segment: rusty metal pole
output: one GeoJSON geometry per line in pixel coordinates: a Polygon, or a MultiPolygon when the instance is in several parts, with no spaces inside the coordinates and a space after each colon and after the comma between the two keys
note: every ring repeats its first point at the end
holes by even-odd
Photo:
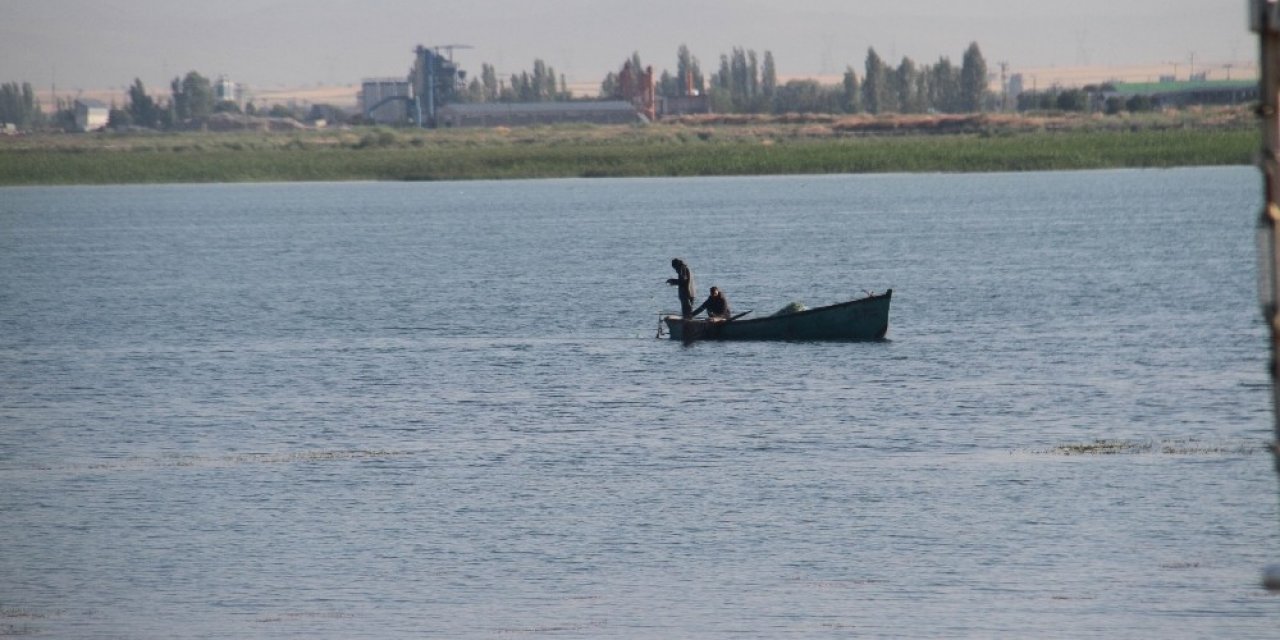
{"type": "MultiPolygon", "coordinates": [[[[1270,446],[1277,471],[1280,475],[1280,319],[1277,315],[1277,302],[1280,298],[1280,247],[1276,246],[1280,238],[1277,227],[1280,223],[1280,109],[1280,10],[1277,6],[1278,0],[1249,0],[1250,28],[1259,35],[1260,52],[1259,103],[1258,112],[1261,122],[1262,142],[1259,163],[1264,183],[1264,201],[1258,224],[1259,293],[1262,312],[1269,329],[1270,347],[1269,369],[1272,381],[1275,436],[1270,446]]],[[[1268,590],[1280,590],[1280,564],[1271,564],[1264,569],[1263,584],[1268,590]]]]}

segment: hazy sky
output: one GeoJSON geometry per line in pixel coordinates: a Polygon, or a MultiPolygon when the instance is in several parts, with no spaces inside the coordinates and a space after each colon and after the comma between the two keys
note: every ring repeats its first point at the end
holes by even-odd
{"type": "Polygon", "coordinates": [[[124,87],[138,76],[154,91],[166,88],[168,79],[194,69],[211,78],[221,74],[260,89],[317,84],[350,84],[370,76],[403,76],[411,64],[414,45],[467,44],[475,48],[455,51],[455,58],[468,73],[478,74],[481,62],[493,63],[501,75],[528,69],[538,56],[573,82],[597,82],[635,50],[658,71],[674,68],[676,47],[685,42],[709,74],[718,67],[719,56],[736,46],[774,54],[780,76],[834,74],[850,64],[860,71],[869,46],[894,65],[905,55],[922,64],[946,55],[958,64],[969,41],[978,42],[990,67],[1007,60],[1011,68],[1149,65],[1178,63],[1183,74],[1193,55],[1200,70],[1256,58],[1256,48],[1246,20],[1245,0],[455,0],[0,0],[0,81],[29,81],[43,89],[55,82],[60,90],[124,87]]]}

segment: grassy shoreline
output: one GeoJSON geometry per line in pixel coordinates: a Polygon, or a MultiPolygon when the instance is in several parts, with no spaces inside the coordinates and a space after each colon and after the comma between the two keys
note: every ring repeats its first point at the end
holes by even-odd
{"type": "Polygon", "coordinates": [[[806,118],[704,119],[644,126],[558,126],[432,131],[373,128],[307,132],[48,135],[0,139],[0,185],[381,180],[394,181],[547,178],[923,172],[976,172],[1250,164],[1260,143],[1254,122],[1233,112],[1228,116],[1165,117],[1139,120],[1086,118],[1049,120],[1018,117],[856,119],[806,118]]]}

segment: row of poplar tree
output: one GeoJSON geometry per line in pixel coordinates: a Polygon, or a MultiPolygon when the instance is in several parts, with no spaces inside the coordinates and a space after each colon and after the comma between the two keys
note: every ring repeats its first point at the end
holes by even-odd
{"type": "MultiPolygon", "coordinates": [[[[205,117],[216,112],[225,111],[239,112],[242,108],[235,102],[217,99],[210,79],[192,70],[184,76],[171,80],[169,100],[161,101],[149,95],[141,80],[137,78],[127,91],[128,103],[122,108],[111,107],[109,126],[116,127],[131,125],[164,130],[188,119],[205,117]]],[[[71,127],[74,121],[74,98],[59,98],[51,114],[44,113],[29,82],[20,83],[8,82],[0,86],[0,122],[15,124],[21,131],[49,126],[66,129],[71,127]]],[[[273,108],[269,115],[296,116],[293,112],[283,107],[273,108]]],[[[246,109],[252,114],[254,105],[250,104],[246,109]]]]}
{"type": "MultiPolygon", "coordinates": [[[[664,96],[706,95],[714,113],[926,113],[931,112],[958,113],[983,111],[991,106],[987,66],[977,42],[969,44],[958,67],[945,56],[932,65],[919,65],[906,56],[894,67],[881,58],[873,47],[868,50],[862,74],[847,66],[839,85],[828,85],[812,79],[794,79],[780,84],[773,54],[767,50],[761,55],[750,49],[734,48],[730,54],[720,55],[718,71],[704,76],[700,62],[684,44],[677,51],[675,71],[663,70],[655,82],[657,94],[664,96]]],[[[553,68],[540,59],[534,61],[533,70],[512,74],[508,80],[498,78],[492,65],[482,64],[481,77],[472,79],[460,99],[472,102],[515,102],[571,100],[571,96],[563,76],[557,76],[553,68]]],[[[616,72],[610,72],[600,84],[600,98],[621,98],[621,76],[627,63],[637,73],[646,69],[638,53],[633,53],[616,72]]]]}
{"type": "MultiPolygon", "coordinates": [[[[872,47],[868,50],[862,75],[848,66],[839,85],[828,85],[812,79],[793,79],[779,85],[776,63],[770,50],[760,56],[753,50],[738,48],[720,56],[718,71],[704,76],[700,61],[682,44],[677,51],[675,73],[665,70],[655,81],[657,94],[667,96],[706,95],[714,113],[957,113],[982,111],[991,106],[986,64],[977,43],[971,43],[957,68],[946,56],[931,65],[918,65],[906,56],[894,67],[885,62],[872,47]]],[[[150,96],[139,78],[128,89],[128,104],[111,112],[111,126],[131,125],[163,129],[189,119],[204,117],[218,111],[239,111],[235,102],[218,102],[209,79],[194,71],[171,81],[169,100],[163,102],[150,96]]],[[[571,100],[565,77],[538,58],[531,69],[500,79],[492,65],[482,63],[481,74],[470,81],[457,97],[467,102],[518,102],[571,100]]],[[[16,123],[21,129],[46,124],[49,120],[42,113],[29,83],[0,85],[0,122],[16,123]]],[[[609,73],[601,83],[600,98],[621,98],[620,71],[609,73]]],[[[53,122],[70,117],[71,103],[57,105],[53,122]]],[[[638,73],[645,68],[637,52],[625,61],[638,73]]]]}
{"type": "MultiPolygon", "coordinates": [[[[840,85],[828,85],[812,79],[795,79],[779,84],[776,63],[770,50],[760,56],[753,50],[739,48],[720,56],[718,70],[704,80],[699,61],[689,54],[687,47],[681,46],[677,55],[677,72],[673,75],[664,70],[657,84],[657,92],[665,96],[708,95],[715,113],[921,113],[934,112],[955,113],[983,111],[989,107],[990,94],[986,62],[977,43],[971,43],[964,53],[961,65],[957,67],[944,55],[933,65],[918,65],[906,56],[895,68],[881,58],[874,48],[869,47],[861,76],[853,67],[846,67],[840,85]]],[[[602,84],[602,94],[609,95],[617,78],[612,73],[602,84]]],[[[633,55],[631,63],[638,67],[638,55],[633,55]]]]}
{"type": "MultiPolygon", "coordinates": [[[[170,84],[170,99],[163,103],[151,97],[140,79],[136,79],[128,90],[128,104],[122,109],[113,109],[111,113],[112,126],[129,125],[164,129],[186,120],[203,118],[218,112],[241,112],[240,104],[231,100],[218,100],[210,79],[195,71],[190,71],[185,76],[173,79],[170,84]]],[[[296,116],[291,110],[281,107],[276,110],[273,106],[273,111],[263,115],[296,116]]],[[[257,110],[250,102],[245,108],[245,112],[252,114],[257,110]]]]}

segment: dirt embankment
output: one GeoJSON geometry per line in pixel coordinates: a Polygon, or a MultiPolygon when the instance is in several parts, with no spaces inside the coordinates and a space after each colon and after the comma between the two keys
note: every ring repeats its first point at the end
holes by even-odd
{"type": "Polygon", "coordinates": [[[1231,128],[1254,126],[1255,118],[1247,108],[1231,107],[1116,115],[1044,113],[1020,114],[904,114],[870,115],[785,114],[777,115],[735,114],[715,114],[693,115],[664,119],[660,123],[690,126],[738,126],[742,127],[799,126],[809,136],[856,136],[1009,133],[1064,130],[1119,130],[1187,128],[1231,128]]]}
{"type": "Polygon", "coordinates": [[[292,118],[265,117],[228,113],[219,113],[203,118],[195,119],[184,122],[178,129],[184,131],[235,132],[247,131],[260,132],[282,132],[307,130],[307,126],[292,118]]]}

